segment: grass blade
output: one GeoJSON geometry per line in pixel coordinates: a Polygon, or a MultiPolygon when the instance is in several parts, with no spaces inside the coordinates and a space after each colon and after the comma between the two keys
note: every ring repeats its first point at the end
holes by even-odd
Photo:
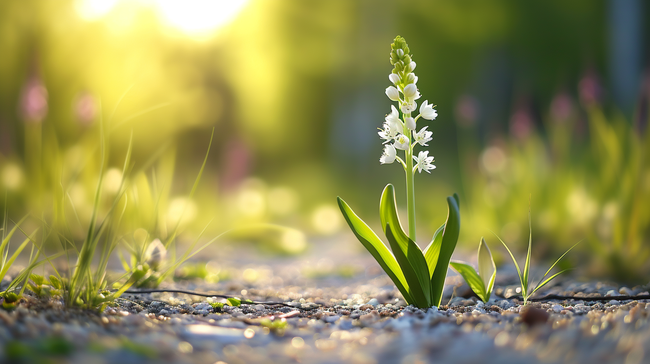
{"type": "Polygon", "coordinates": [[[541,282],[535,287],[531,293],[531,295],[535,293],[537,290],[541,288],[547,284],[553,279],[563,273],[571,269],[566,269],[556,273],[549,277],[545,280],[541,282]]]}
{"type": "Polygon", "coordinates": [[[345,201],[338,197],[337,199],[339,207],[344,217],[350,228],[361,243],[370,253],[394,283],[402,294],[407,303],[413,304],[414,300],[409,292],[409,287],[402,271],[394,257],[377,235],[354,213],[345,201]]]}
{"type": "Polygon", "coordinates": [[[467,283],[473,291],[483,302],[487,302],[489,296],[487,295],[485,286],[482,279],[476,272],[473,267],[467,264],[460,262],[450,262],[451,267],[459,273],[467,283]]]}
{"type": "Polygon", "coordinates": [[[431,278],[431,301],[434,306],[439,306],[441,302],[444,285],[451,257],[456,246],[458,240],[460,229],[460,216],[458,204],[458,195],[447,197],[448,209],[448,214],[443,233],[441,248],[435,270],[431,278]]]}
{"type": "Polygon", "coordinates": [[[417,244],[406,235],[401,226],[397,212],[393,185],[388,184],[383,191],[380,202],[380,215],[383,228],[395,257],[411,289],[411,294],[416,301],[416,305],[420,307],[430,307],[430,298],[431,296],[429,283],[430,279],[427,262],[421,250],[417,244]]]}
{"type": "Polygon", "coordinates": [[[527,296],[529,278],[530,264],[532,245],[532,226],[530,206],[529,204],[529,237],[527,253],[526,258],[525,265],[524,269],[522,273],[523,274],[522,283],[522,293],[527,296]]]}
{"type": "Polygon", "coordinates": [[[542,277],[542,281],[549,273],[558,263],[561,259],[579,244],[583,241],[579,241],[571,247],[555,261],[542,277]]]}
{"type": "Polygon", "coordinates": [[[513,254],[504,241],[497,235],[493,233],[506,249],[508,252],[517,270],[518,275],[522,286],[522,292],[523,290],[523,278],[521,272],[521,271],[515,258],[513,254]]]}

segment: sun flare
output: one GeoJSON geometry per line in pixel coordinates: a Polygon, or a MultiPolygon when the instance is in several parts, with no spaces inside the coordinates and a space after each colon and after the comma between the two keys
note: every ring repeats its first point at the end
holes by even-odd
{"type": "MultiPolygon", "coordinates": [[[[236,18],[250,0],[137,0],[138,5],[153,8],[158,14],[163,22],[189,35],[204,35],[209,34],[226,25],[236,18]]],[[[94,20],[102,17],[119,7],[118,4],[127,0],[77,0],[75,4],[76,10],[83,19],[94,20]]],[[[123,9],[134,9],[133,5],[123,9]]],[[[130,1],[130,5],[135,3],[130,1]]]]}

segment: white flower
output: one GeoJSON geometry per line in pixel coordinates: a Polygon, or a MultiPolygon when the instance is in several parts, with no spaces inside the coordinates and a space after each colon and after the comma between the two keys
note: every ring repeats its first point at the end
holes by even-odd
{"type": "Polygon", "coordinates": [[[420,151],[417,157],[413,156],[414,161],[416,162],[416,166],[414,166],[414,171],[416,167],[417,168],[419,173],[424,169],[427,173],[431,173],[428,171],[435,169],[436,167],[435,165],[431,164],[434,160],[433,156],[429,157],[428,155],[429,151],[420,151]]]}
{"type": "Polygon", "coordinates": [[[404,87],[403,92],[404,95],[406,99],[411,100],[416,100],[421,97],[420,96],[419,92],[417,89],[416,85],[412,83],[411,83],[404,87]]]}
{"type": "Polygon", "coordinates": [[[389,79],[393,84],[397,84],[400,80],[400,79],[399,75],[395,74],[396,73],[392,73],[389,75],[389,79]]]}
{"type": "Polygon", "coordinates": [[[396,87],[392,86],[388,86],[390,87],[387,87],[385,92],[389,99],[393,101],[399,101],[399,92],[396,87]]]}
{"type": "Polygon", "coordinates": [[[417,105],[415,101],[410,101],[412,102],[404,103],[401,106],[401,111],[405,114],[411,113],[417,109],[417,105]]]}
{"type": "Polygon", "coordinates": [[[424,126],[419,132],[415,133],[414,138],[415,142],[423,146],[428,146],[428,144],[425,144],[432,140],[432,132],[426,130],[428,126],[424,126]]]}
{"type": "Polygon", "coordinates": [[[416,126],[416,124],[415,120],[411,117],[406,117],[404,121],[406,126],[409,130],[415,130],[416,126]]]}
{"type": "Polygon", "coordinates": [[[403,57],[404,55],[404,51],[401,49],[399,49],[395,52],[397,53],[399,57],[403,57]]]}
{"type": "Polygon", "coordinates": [[[396,150],[394,146],[390,144],[384,146],[383,154],[380,158],[380,163],[383,164],[389,164],[394,162],[396,158],[396,150]]]}
{"type": "Polygon", "coordinates": [[[381,138],[387,140],[384,142],[389,142],[393,140],[399,133],[403,131],[403,125],[399,118],[399,113],[397,109],[391,104],[391,113],[385,117],[385,123],[383,124],[383,128],[378,133],[381,138]]]}
{"type": "Polygon", "coordinates": [[[403,134],[399,134],[395,139],[395,148],[402,150],[407,150],[410,146],[410,142],[409,138],[405,135],[403,134]]]}
{"type": "Polygon", "coordinates": [[[416,67],[416,63],[412,61],[411,63],[410,61],[409,68],[410,72],[413,72],[414,71],[416,67]]]}
{"type": "Polygon", "coordinates": [[[421,104],[420,109],[420,115],[425,119],[430,120],[434,120],[437,116],[437,111],[433,109],[433,105],[429,104],[428,105],[428,100],[426,100],[421,104]]]}
{"type": "Polygon", "coordinates": [[[402,127],[403,125],[399,117],[399,112],[395,107],[394,105],[391,105],[391,113],[386,116],[385,119],[386,123],[390,124],[391,128],[397,129],[402,127]]]}

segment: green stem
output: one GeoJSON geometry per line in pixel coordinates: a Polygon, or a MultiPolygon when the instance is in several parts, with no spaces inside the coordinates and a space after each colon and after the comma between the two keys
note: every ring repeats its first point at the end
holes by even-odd
{"type": "MultiPolygon", "coordinates": [[[[407,211],[409,232],[408,235],[411,240],[416,241],[416,229],[415,206],[414,174],[413,171],[413,160],[412,156],[413,150],[411,141],[409,147],[405,152],[406,154],[406,166],[405,170],[406,174],[407,206],[407,211]]],[[[411,140],[411,132],[405,126],[404,130],[411,140]]],[[[410,115],[404,115],[405,118],[410,115]]]]}

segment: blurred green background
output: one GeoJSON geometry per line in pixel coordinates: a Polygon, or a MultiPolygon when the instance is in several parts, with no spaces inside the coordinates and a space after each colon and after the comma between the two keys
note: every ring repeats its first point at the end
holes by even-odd
{"type": "MultiPolygon", "coordinates": [[[[587,274],[647,283],[650,272],[650,157],[648,129],[647,21],[650,9],[641,0],[524,2],[511,0],[414,1],[284,0],[179,1],[167,0],[28,0],[0,2],[0,189],[13,219],[27,212],[55,221],[63,216],[78,222],[80,238],[89,218],[100,167],[100,123],[106,131],[109,151],[103,194],[107,196],[118,191],[123,161],[132,135],[134,168],[130,178],[127,230],[154,229],[154,236],[165,236],[182,214],[186,234],[195,234],[213,219],[207,234],[213,236],[231,227],[274,222],[300,231],[258,231],[261,248],[288,253],[302,253],[314,237],[348,238],[335,204],[337,194],[345,198],[367,221],[378,223],[378,198],[386,182],[404,192],[403,174],[397,165],[379,165],[382,146],[376,132],[391,104],[384,94],[388,82],[390,43],[397,34],[405,36],[417,63],[418,86],[424,98],[437,105],[439,117],[429,125],[435,136],[430,148],[438,168],[430,175],[418,175],[416,182],[420,245],[425,244],[446,215],[444,197],[459,192],[463,219],[461,246],[473,250],[482,235],[496,248],[492,230],[521,252],[525,249],[530,205],[536,258],[559,254],[578,240],[585,239],[574,259],[587,274]],[[193,200],[187,199],[206,152],[213,127],[215,135],[207,166],[193,200]]],[[[251,241],[252,228],[240,238],[251,241]]]]}

